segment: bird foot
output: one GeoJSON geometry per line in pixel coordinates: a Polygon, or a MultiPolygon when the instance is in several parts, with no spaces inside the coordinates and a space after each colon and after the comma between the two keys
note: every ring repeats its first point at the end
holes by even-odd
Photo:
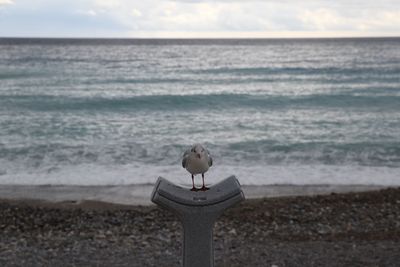
{"type": "Polygon", "coordinates": [[[189,190],[192,191],[196,192],[200,190],[200,189],[194,187],[191,189],[189,190]]]}
{"type": "Polygon", "coordinates": [[[202,191],[206,191],[210,189],[209,187],[204,186],[200,189],[202,191]]]}

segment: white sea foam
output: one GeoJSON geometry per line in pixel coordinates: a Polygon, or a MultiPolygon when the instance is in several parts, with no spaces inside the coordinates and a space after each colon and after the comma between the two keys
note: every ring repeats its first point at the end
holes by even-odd
{"type": "Polygon", "coordinates": [[[292,184],[297,185],[332,184],[399,185],[400,169],[400,108],[399,83],[400,39],[338,40],[333,42],[280,40],[273,42],[262,40],[240,40],[252,46],[238,45],[237,41],[221,40],[203,40],[194,47],[183,40],[174,41],[130,40],[131,44],[118,40],[97,43],[89,40],[41,40],[35,45],[30,45],[31,40],[7,40],[7,49],[0,49],[0,184],[39,185],[124,185],[151,184],[161,175],[177,183],[191,184],[190,175],[179,165],[182,154],[192,143],[201,142],[207,146],[214,158],[216,164],[206,175],[206,182],[213,183],[232,174],[236,175],[244,185],[292,184]],[[109,42],[122,44],[111,49],[109,42]],[[357,53],[347,52],[356,47],[357,53]],[[75,42],[88,44],[77,46],[75,42]]]}

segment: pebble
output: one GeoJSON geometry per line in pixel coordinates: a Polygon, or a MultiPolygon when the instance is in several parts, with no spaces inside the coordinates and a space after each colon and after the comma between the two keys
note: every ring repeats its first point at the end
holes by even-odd
{"type": "MultiPolygon", "coordinates": [[[[216,267],[223,266],[269,266],[273,267],[286,266],[349,266],[348,259],[352,259],[352,266],[396,266],[400,253],[400,234],[399,230],[400,206],[400,189],[389,189],[383,191],[353,194],[335,194],[326,196],[306,197],[292,197],[257,200],[248,200],[226,211],[216,224],[214,230],[216,267]]],[[[76,203],[76,207],[48,206],[38,206],[4,201],[0,201],[0,266],[180,266],[182,243],[182,226],[176,217],[169,212],[155,207],[136,207],[108,209],[83,209],[76,203]]]]}

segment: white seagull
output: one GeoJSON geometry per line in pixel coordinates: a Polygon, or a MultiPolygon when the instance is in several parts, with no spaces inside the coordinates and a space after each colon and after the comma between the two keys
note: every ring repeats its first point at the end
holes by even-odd
{"type": "Polygon", "coordinates": [[[209,189],[205,186],[204,179],[204,173],[208,171],[209,167],[212,167],[213,161],[209,153],[209,151],[200,144],[195,144],[183,154],[182,165],[192,176],[192,183],[193,187],[192,187],[191,191],[196,191],[200,190],[205,191],[209,189]],[[202,174],[203,185],[201,189],[197,189],[194,184],[194,174],[202,174]]]}

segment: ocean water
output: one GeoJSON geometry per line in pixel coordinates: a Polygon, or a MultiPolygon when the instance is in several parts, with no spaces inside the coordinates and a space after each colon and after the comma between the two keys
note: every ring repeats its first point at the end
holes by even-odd
{"type": "Polygon", "coordinates": [[[160,40],[0,39],[0,184],[47,185],[109,185],[152,184],[159,175],[179,183],[190,184],[190,176],[181,166],[181,155],[193,143],[199,142],[206,145],[214,158],[214,165],[206,175],[206,182],[214,183],[234,173],[244,185],[294,184],[298,185],[327,184],[400,185],[400,38],[386,39],[234,40],[160,40]]]}

